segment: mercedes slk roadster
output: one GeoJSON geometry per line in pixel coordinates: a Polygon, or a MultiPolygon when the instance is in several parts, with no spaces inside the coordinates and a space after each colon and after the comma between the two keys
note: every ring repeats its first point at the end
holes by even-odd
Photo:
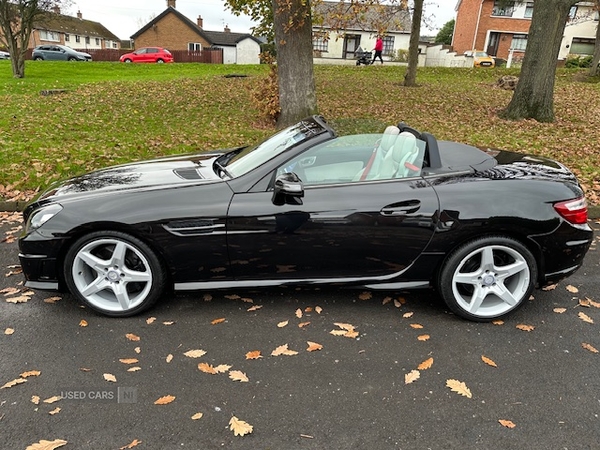
{"type": "Polygon", "coordinates": [[[393,290],[434,287],[452,312],[464,318],[483,322],[505,316],[521,306],[535,288],[559,281],[579,269],[593,238],[587,219],[587,203],[577,179],[564,165],[546,158],[443,141],[401,123],[377,134],[337,135],[321,116],[313,116],[285,129],[256,146],[164,158],[107,168],[54,184],[24,209],[26,225],[19,241],[21,263],[28,287],[36,289],[66,289],[92,310],[110,316],[129,316],[142,312],[155,303],[167,288],[177,291],[299,285],[331,285],[393,290]]]}

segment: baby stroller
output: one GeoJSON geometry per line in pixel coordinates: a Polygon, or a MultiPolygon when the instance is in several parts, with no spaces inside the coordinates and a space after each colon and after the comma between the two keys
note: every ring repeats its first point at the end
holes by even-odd
{"type": "Polygon", "coordinates": [[[356,65],[360,67],[361,64],[368,65],[372,64],[372,52],[368,51],[364,51],[360,46],[355,53],[357,59],[356,61],[356,65]]]}

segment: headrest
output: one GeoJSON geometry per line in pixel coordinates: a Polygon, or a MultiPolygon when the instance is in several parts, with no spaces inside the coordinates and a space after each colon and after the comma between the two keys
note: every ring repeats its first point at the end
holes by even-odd
{"type": "Polygon", "coordinates": [[[417,146],[416,137],[412,133],[408,132],[401,132],[397,137],[393,149],[392,157],[396,163],[400,163],[407,154],[410,154],[416,151],[418,147],[417,146]]]}
{"type": "Polygon", "coordinates": [[[384,131],[382,136],[380,146],[385,154],[394,144],[398,135],[400,134],[399,128],[395,126],[388,126],[384,131]]]}

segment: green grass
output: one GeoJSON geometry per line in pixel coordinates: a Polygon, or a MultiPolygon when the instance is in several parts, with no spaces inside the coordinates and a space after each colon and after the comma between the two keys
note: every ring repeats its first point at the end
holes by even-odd
{"type": "MultiPolygon", "coordinates": [[[[41,189],[52,181],[116,163],[178,153],[236,146],[259,141],[275,130],[265,122],[252,102],[251,90],[263,83],[268,72],[268,67],[192,64],[139,65],[102,62],[80,63],[27,61],[25,79],[13,79],[9,61],[0,61],[0,184],[15,189],[41,189]],[[40,90],[67,89],[63,94],[42,96],[40,90]],[[246,74],[244,78],[224,78],[228,74],[246,74]]],[[[599,168],[600,145],[596,135],[600,125],[600,85],[596,82],[587,82],[581,71],[563,70],[558,72],[555,94],[556,123],[542,124],[534,121],[510,122],[499,119],[496,112],[508,104],[513,93],[492,87],[502,74],[518,74],[513,70],[499,69],[487,70],[435,68],[419,69],[417,88],[404,88],[401,84],[405,68],[385,66],[315,66],[319,111],[343,134],[355,132],[380,132],[388,124],[404,121],[416,128],[429,131],[441,139],[462,141],[473,145],[512,149],[551,156],[570,166],[582,180],[592,203],[600,203],[599,168]]]]}

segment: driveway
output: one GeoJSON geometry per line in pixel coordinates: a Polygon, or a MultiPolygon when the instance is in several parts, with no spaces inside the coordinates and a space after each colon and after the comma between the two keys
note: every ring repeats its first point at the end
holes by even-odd
{"type": "MultiPolygon", "coordinates": [[[[2,449],[23,449],[41,441],[65,440],[64,449],[398,449],[598,449],[600,444],[600,320],[599,253],[595,244],[580,271],[551,290],[535,292],[532,300],[501,324],[466,322],[449,313],[434,292],[376,292],[349,290],[285,289],[169,295],[148,313],[129,319],[108,319],[79,306],[71,296],[39,292],[29,296],[20,283],[16,243],[4,242],[0,244],[0,300],[0,386],[0,428],[2,449]],[[229,427],[235,416],[234,430],[251,432],[237,437],[229,427]],[[270,355],[279,348],[279,356],[270,355]]],[[[0,240],[17,224],[6,222],[0,225],[0,240]]]]}

